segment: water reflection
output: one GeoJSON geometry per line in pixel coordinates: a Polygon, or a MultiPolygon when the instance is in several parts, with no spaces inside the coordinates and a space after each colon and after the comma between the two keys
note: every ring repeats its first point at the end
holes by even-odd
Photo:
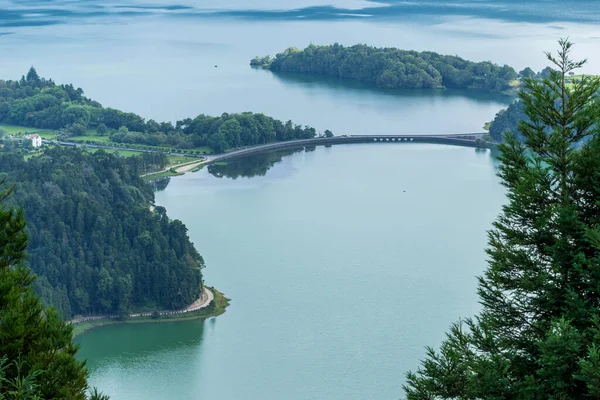
{"type": "Polygon", "coordinates": [[[89,369],[94,369],[99,366],[107,363],[119,365],[126,364],[137,364],[141,360],[159,358],[163,355],[177,351],[186,351],[200,346],[203,337],[204,327],[204,320],[194,320],[183,323],[179,322],[168,322],[137,324],[117,324],[94,329],[76,338],[76,342],[82,344],[77,358],[90,360],[89,369]],[[135,358],[131,358],[131,354],[136,354],[135,358]]]}
{"type": "Polygon", "coordinates": [[[162,178],[150,181],[148,182],[152,185],[154,192],[157,192],[162,191],[166,189],[170,181],[170,177],[165,177],[163,178],[162,178]]]}
{"type": "MultiPolygon", "coordinates": [[[[208,173],[214,177],[219,178],[226,178],[235,180],[239,178],[250,178],[266,176],[269,170],[282,161],[284,157],[297,153],[304,152],[308,153],[316,150],[316,146],[307,146],[302,148],[290,149],[270,152],[257,154],[224,162],[212,164],[207,167],[208,173]]],[[[477,153],[481,156],[492,160],[493,167],[497,170],[500,164],[499,159],[500,151],[495,147],[490,149],[472,148],[473,152],[477,153]]],[[[172,179],[168,177],[149,182],[153,185],[154,192],[159,192],[165,190],[172,179]]],[[[325,145],[324,148],[331,148],[333,145],[325,145]]]]}
{"type": "Polygon", "coordinates": [[[449,89],[445,90],[425,89],[385,89],[376,87],[372,84],[350,80],[338,79],[331,77],[316,75],[299,73],[283,72],[275,72],[258,67],[251,68],[259,73],[271,74],[280,82],[289,86],[298,86],[306,89],[319,88],[324,88],[329,89],[335,92],[340,91],[344,91],[346,96],[349,93],[357,95],[365,94],[383,96],[387,96],[399,98],[422,99],[428,100],[438,98],[466,98],[480,102],[497,102],[509,104],[516,96],[499,93],[490,93],[474,90],[469,90],[449,89]]]}
{"type": "Polygon", "coordinates": [[[226,163],[217,163],[208,166],[208,172],[215,177],[220,178],[224,178],[236,179],[241,177],[250,178],[260,176],[265,176],[268,170],[272,168],[275,164],[281,162],[283,157],[296,153],[304,151],[304,148],[299,148],[259,154],[230,161],[226,163]]]}

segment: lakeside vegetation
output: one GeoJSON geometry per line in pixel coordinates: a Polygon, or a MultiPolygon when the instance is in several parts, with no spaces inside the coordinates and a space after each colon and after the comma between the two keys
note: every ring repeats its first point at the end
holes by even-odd
{"type": "MultiPolygon", "coordinates": [[[[507,109],[500,110],[495,116],[493,120],[486,124],[485,128],[489,131],[490,136],[496,141],[501,142],[505,134],[509,132],[515,135],[519,141],[523,141],[524,138],[519,129],[519,125],[521,121],[529,121],[522,102],[518,98],[508,106],[507,109]]],[[[594,75],[576,75],[574,74],[565,76],[565,87],[571,89],[575,89],[587,79],[599,77],[594,75]]],[[[533,79],[542,80],[549,78],[551,69],[547,68],[545,70],[537,74],[532,73],[527,76],[533,79]]]]}
{"type": "Polygon", "coordinates": [[[276,72],[290,72],[321,75],[370,83],[384,89],[419,89],[423,88],[438,89],[467,89],[498,93],[516,89],[520,84],[521,75],[508,65],[500,66],[490,62],[474,62],[465,60],[457,56],[443,55],[433,52],[420,52],[388,48],[378,48],[361,44],[348,47],[336,43],[332,45],[322,46],[310,45],[303,50],[291,47],[271,58],[270,56],[253,58],[249,65],[267,68],[276,72]]]}
{"type": "MultiPolygon", "coordinates": [[[[83,362],[75,358],[78,348],[73,342],[72,327],[66,324],[55,309],[44,307],[39,297],[33,290],[33,284],[37,279],[25,264],[27,257],[28,237],[27,226],[23,210],[9,205],[7,201],[11,200],[12,190],[3,180],[0,184],[0,365],[0,398],[7,400],[63,399],[84,400],[88,398],[89,387],[87,380],[88,373],[83,362]]],[[[109,398],[92,389],[89,400],[106,400],[109,398]]],[[[48,248],[52,253],[58,248],[48,248]]]]}
{"type": "Polygon", "coordinates": [[[77,314],[128,314],[133,310],[146,309],[178,309],[188,305],[197,299],[201,290],[204,261],[188,239],[186,227],[179,221],[169,219],[164,208],[156,207],[155,212],[148,211],[155,198],[152,188],[143,181],[140,175],[165,168],[168,163],[167,155],[159,153],[147,153],[126,158],[100,150],[92,154],[79,149],[57,147],[45,151],[43,155],[24,160],[23,156],[10,152],[0,152],[0,171],[15,188],[12,202],[23,206],[30,236],[28,264],[38,276],[34,285],[44,302],[55,307],[63,317],[69,318],[77,314]]]}
{"type": "Polygon", "coordinates": [[[284,122],[259,113],[246,112],[234,114],[225,113],[220,116],[214,117],[202,114],[192,118],[187,118],[175,123],[147,120],[136,114],[104,107],[99,103],[84,96],[83,90],[70,84],[57,85],[50,79],[41,78],[33,67],[18,81],[8,81],[0,80],[0,123],[8,130],[16,133],[22,129],[29,132],[41,132],[47,138],[99,145],[110,145],[143,149],[152,149],[164,152],[183,152],[196,155],[212,153],[221,153],[234,148],[264,144],[277,141],[311,138],[317,136],[316,129],[295,124],[290,121],[284,122]]]}
{"type": "Polygon", "coordinates": [[[585,63],[570,59],[571,43],[561,39],[558,55],[547,54],[548,59],[557,69],[543,79],[526,79],[524,90],[520,92],[520,104],[528,119],[518,124],[522,140],[508,131],[501,149],[499,176],[507,191],[508,201],[488,235],[488,267],[479,278],[478,294],[481,311],[475,316],[453,324],[438,350],[429,347],[418,371],[407,374],[406,400],[442,399],[579,399],[600,397],[600,273],[600,133],[597,128],[600,121],[600,78],[584,78],[570,86],[564,77],[585,63]]]}
{"type": "Polygon", "coordinates": [[[185,321],[199,319],[204,319],[218,316],[224,313],[232,300],[211,286],[210,288],[214,295],[214,300],[206,307],[198,310],[183,314],[174,314],[144,317],[113,319],[105,319],[78,323],[73,325],[73,336],[75,337],[91,329],[103,326],[121,323],[137,324],[144,323],[155,323],[185,321]]]}

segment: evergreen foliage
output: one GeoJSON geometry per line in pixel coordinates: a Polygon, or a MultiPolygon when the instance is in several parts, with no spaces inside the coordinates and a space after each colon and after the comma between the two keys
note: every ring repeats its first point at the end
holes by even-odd
{"type": "Polygon", "coordinates": [[[500,92],[512,88],[512,82],[518,78],[518,74],[509,66],[499,66],[490,62],[471,62],[457,56],[441,55],[434,52],[421,52],[402,50],[394,48],[378,48],[360,44],[348,47],[336,43],[328,46],[317,46],[312,44],[303,50],[289,48],[272,59],[268,57],[257,57],[251,61],[251,65],[261,65],[274,71],[315,74],[370,83],[385,89],[406,88],[414,89],[431,88],[475,89],[491,92],[500,92]]]}
{"type": "MultiPolygon", "coordinates": [[[[519,129],[519,124],[523,121],[529,121],[524,109],[523,103],[520,100],[516,100],[510,104],[507,109],[499,111],[491,122],[489,128],[489,133],[494,140],[501,142],[505,133],[510,132],[515,135],[520,142],[525,140],[519,129]]],[[[552,68],[548,67],[536,74],[529,67],[519,73],[524,77],[540,80],[551,76],[552,68]]],[[[569,73],[569,84],[574,83],[581,78],[577,77],[575,80],[569,73]]]]}
{"type": "Polygon", "coordinates": [[[165,155],[150,153],[137,157],[124,158],[101,151],[92,154],[76,149],[56,148],[46,150],[43,155],[25,161],[22,156],[12,153],[0,153],[0,170],[15,187],[14,201],[24,207],[24,213],[29,223],[29,266],[39,275],[34,285],[45,303],[53,305],[65,319],[80,314],[127,314],[130,310],[151,309],[178,309],[190,304],[198,298],[201,290],[204,262],[189,240],[186,227],[179,221],[169,219],[164,208],[157,206],[154,213],[148,209],[154,199],[151,187],[142,181],[140,174],[166,162],[165,155]]]}
{"type": "Polygon", "coordinates": [[[567,399],[598,398],[600,394],[600,215],[600,136],[596,124],[600,120],[599,79],[586,77],[572,86],[565,86],[566,75],[583,64],[570,59],[571,42],[561,40],[557,57],[546,55],[557,70],[541,80],[528,79],[520,96],[527,119],[519,124],[525,143],[521,143],[510,133],[502,147],[502,164],[499,174],[508,192],[508,202],[489,235],[489,266],[479,281],[478,295],[483,309],[477,317],[454,324],[438,351],[428,349],[426,358],[417,372],[408,374],[408,382],[405,388],[408,399],[567,399]],[[582,141],[586,142],[580,149],[573,145],[582,141]]]}
{"type": "Polygon", "coordinates": [[[505,133],[509,132],[513,134],[518,140],[522,142],[524,138],[518,128],[521,121],[526,121],[527,117],[524,110],[523,105],[521,101],[514,101],[509,105],[507,109],[499,111],[495,116],[489,127],[489,134],[496,142],[501,142],[505,133]]]}
{"type": "MultiPolygon", "coordinates": [[[[62,320],[54,309],[45,308],[31,287],[34,277],[30,270],[24,265],[28,240],[23,209],[8,208],[5,203],[12,191],[5,189],[4,180],[0,184],[3,189],[0,193],[0,260],[0,400],[74,399],[86,399],[87,383],[87,372],[84,367],[85,363],[74,359],[78,348],[72,343],[72,328],[62,320]]],[[[105,396],[95,390],[91,400],[106,400],[105,396]]]]}

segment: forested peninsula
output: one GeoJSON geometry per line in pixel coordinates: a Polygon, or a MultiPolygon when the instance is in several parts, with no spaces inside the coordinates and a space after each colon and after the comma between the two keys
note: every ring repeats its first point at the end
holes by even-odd
{"type": "Polygon", "coordinates": [[[175,123],[147,120],[136,114],[105,107],[98,102],[85,97],[82,89],[69,84],[58,85],[50,79],[41,78],[33,67],[19,80],[0,80],[0,123],[55,130],[58,132],[58,138],[64,140],[75,140],[85,137],[87,142],[92,143],[96,140],[116,144],[132,144],[142,148],[149,148],[169,151],[185,149],[187,153],[201,154],[208,152],[220,153],[235,148],[288,140],[313,138],[318,134],[314,128],[294,124],[290,121],[284,122],[259,113],[244,112],[237,114],[225,114],[215,117],[202,114],[192,118],[187,118],[175,123]]]}
{"type": "Polygon", "coordinates": [[[267,68],[275,72],[288,72],[321,75],[373,84],[380,88],[391,89],[470,89],[498,93],[512,90],[518,88],[520,74],[508,65],[500,66],[488,61],[482,62],[467,61],[457,56],[443,55],[428,51],[422,52],[402,50],[395,48],[378,48],[361,44],[348,47],[337,44],[324,46],[310,45],[303,50],[291,47],[273,57],[268,56],[252,58],[250,65],[267,68]]]}
{"type": "Polygon", "coordinates": [[[44,302],[55,307],[64,319],[79,315],[127,315],[133,311],[173,310],[182,308],[197,300],[201,292],[203,260],[190,241],[185,227],[180,221],[169,219],[164,208],[152,206],[154,199],[152,187],[140,177],[145,174],[162,170],[171,163],[165,154],[188,148],[188,153],[213,152],[219,153],[234,148],[287,140],[311,138],[318,135],[314,128],[297,125],[255,113],[226,114],[216,117],[201,115],[172,123],[147,120],[136,114],[105,107],[84,95],[83,90],[70,84],[57,84],[50,79],[41,78],[33,67],[19,80],[0,81],[0,134],[6,134],[0,155],[0,175],[15,188],[11,204],[23,207],[30,237],[28,266],[38,275],[34,286],[44,302]],[[84,143],[137,144],[142,149],[159,150],[126,157],[102,151],[92,152],[54,147],[52,140],[77,141],[80,137],[84,143]],[[50,130],[40,134],[52,141],[40,151],[23,150],[27,141],[25,137],[10,138],[2,128],[14,126],[50,130]]]}
{"type": "Polygon", "coordinates": [[[65,319],[78,314],[125,314],[133,310],[178,309],[189,305],[199,297],[202,284],[203,259],[188,238],[186,227],[179,220],[170,220],[162,206],[151,211],[150,206],[154,199],[152,188],[139,177],[149,165],[165,163],[166,155],[153,153],[127,158],[101,151],[89,153],[82,150],[57,147],[47,150],[41,155],[25,160],[22,155],[6,151],[0,152],[0,173],[6,180],[7,185],[15,185],[12,204],[23,207],[28,224],[29,242],[27,263],[38,276],[35,282],[36,290],[46,304],[53,305],[65,319]]]}

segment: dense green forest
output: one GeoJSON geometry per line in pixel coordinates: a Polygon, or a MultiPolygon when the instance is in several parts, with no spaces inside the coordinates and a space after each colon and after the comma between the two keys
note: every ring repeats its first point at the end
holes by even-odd
{"type": "Polygon", "coordinates": [[[75,88],[71,85],[57,85],[51,80],[40,78],[36,70],[32,67],[26,76],[17,81],[8,81],[0,80],[0,122],[30,127],[54,129],[58,130],[62,139],[84,135],[92,128],[99,136],[109,136],[111,142],[173,147],[183,149],[190,149],[206,146],[219,153],[232,148],[296,139],[314,138],[317,134],[314,128],[294,124],[290,121],[283,122],[267,116],[248,112],[237,114],[223,114],[217,117],[203,115],[178,121],[174,125],[169,122],[157,122],[151,119],[147,121],[138,115],[110,108],[106,108],[97,102],[85,97],[81,88],[75,88]]]}
{"type": "Polygon", "coordinates": [[[513,102],[505,109],[499,111],[491,122],[489,128],[489,134],[495,141],[500,142],[503,140],[503,136],[507,131],[515,134],[518,140],[523,141],[524,139],[518,128],[519,123],[528,119],[524,111],[522,102],[517,100],[513,102]]]}
{"type": "Polygon", "coordinates": [[[548,59],[558,69],[542,80],[530,79],[519,96],[522,109],[528,118],[519,125],[522,141],[509,132],[501,146],[499,176],[507,191],[507,202],[488,235],[488,266],[479,278],[478,296],[481,310],[476,316],[454,323],[437,351],[430,347],[418,371],[409,373],[405,390],[407,400],[440,399],[581,399],[600,398],[600,205],[600,133],[597,128],[600,117],[600,77],[586,77],[576,84],[567,87],[565,76],[585,63],[570,59],[571,42],[561,40],[558,55],[547,54],[548,59]]]}
{"type": "MultiPolygon", "coordinates": [[[[505,133],[510,132],[515,135],[520,142],[525,139],[518,128],[521,121],[529,121],[524,109],[523,103],[518,99],[509,105],[507,109],[504,109],[498,112],[490,123],[489,132],[492,138],[498,142],[502,141],[505,133]]],[[[549,78],[553,68],[548,67],[537,73],[527,68],[519,73],[524,77],[542,81],[549,78]]],[[[566,79],[570,86],[580,81],[581,77],[577,76],[567,76],[566,79]]]]}
{"type": "Polygon", "coordinates": [[[127,158],[101,151],[92,154],[76,149],[53,148],[26,161],[23,156],[9,152],[0,152],[0,172],[15,188],[13,202],[24,207],[30,238],[28,264],[38,276],[35,286],[45,303],[52,305],[66,318],[79,314],[123,314],[134,309],[177,309],[188,305],[197,299],[201,291],[203,260],[189,240],[186,227],[179,221],[169,219],[164,208],[158,206],[153,213],[149,208],[154,198],[151,186],[142,181],[139,174],[162,167],[168,162],[163,154],[147,154],[127,158]]]}
{"type": "Polygon", "coordinates": [[[385,89],[407,88],[411,89],[432,88],[475,89],[492,92],[501,92],[513,88],[519,76],[511,66],[499,66],[490,62],[471,62],[457,56],[441,55],[434,52],[421,52],[402,50],[394,48],[378,48],[360,44],[348,47],[336,43],[328,46],[317,46],[312,44],[303,50],[291,48],[277,54],[275,58],[268,57],[257,57],[251,60],[251,65],[264,67],[277,72],[292,72],[322,75],[370,83],[385,89]]]}
{"type": "MultiPolygon", "coordinates": [[[[58,399],[87,400],[89,391],[89,400],[109,400],[96,390],[89,390],[85,362],[75,359],[78,348],[73,342],[72,327],[61,318],[55,309],[45,307],[33,290],[34,275],[25,265],[27,257],[28,237],[24,215],[22,208],[11,207],[6,203],[13,191],[3,179],[0,183],[0,400],[27,400],[58,399]]],[[[52,247],[45,251],[56,251],[52,247]]]]}

